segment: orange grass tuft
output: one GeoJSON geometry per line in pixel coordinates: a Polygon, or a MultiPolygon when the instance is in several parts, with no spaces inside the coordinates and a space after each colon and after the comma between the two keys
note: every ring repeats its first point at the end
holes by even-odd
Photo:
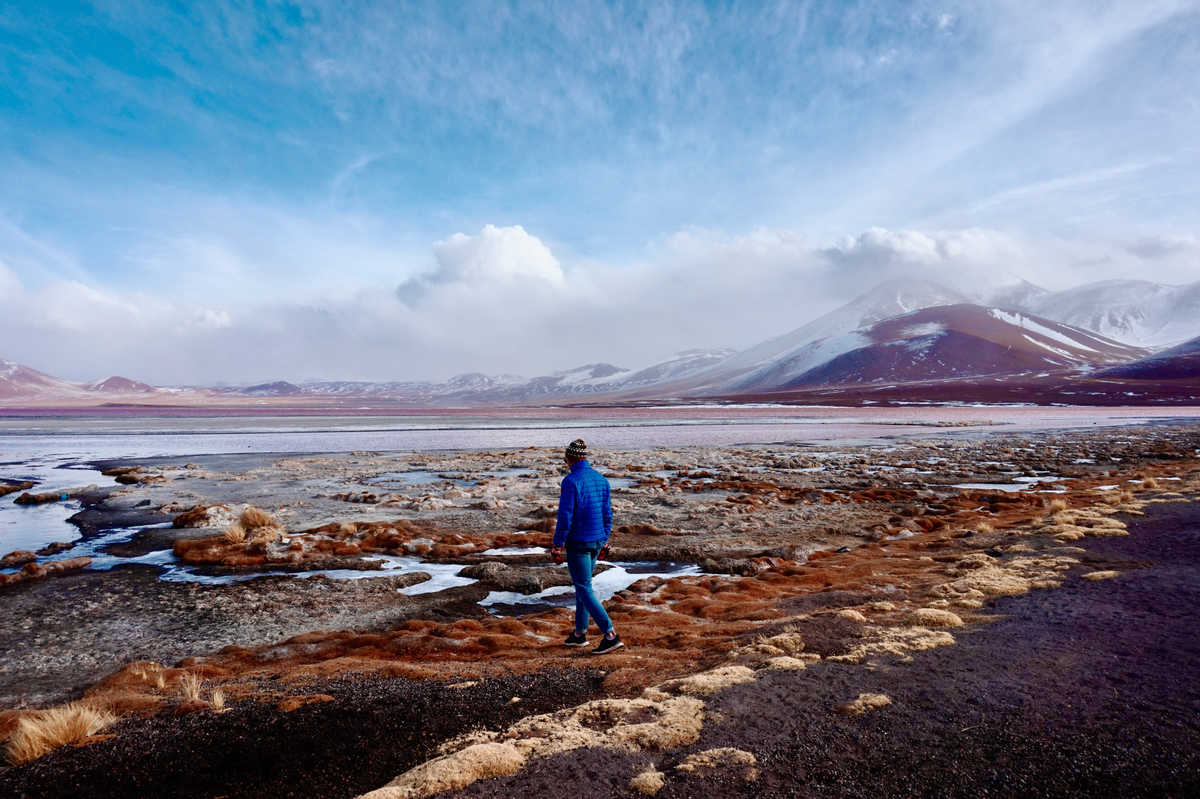
{"type": "Polygon", "coordinates": [[[181,693],[185,700],[192,702],[200,701],[201,696],[201,686],[202,682],[199,676],[190,672],[186,672],[180,677],[178,685],[181,693]]]}
{"type": "Polygon", "coordinates": [[[249,537],[251,543],[263,544],[273,542],[282,533],[282,528],[278,521],[270,514],[254,506],[247,506],[240,515],[238,520],[223,534],[225,542],[231,544],[245,543],[249,537]]]}
{"type": "Polygon", "coordinates": [[[279,527],[278,521],[269,513],[253,506],[247,506],[240,516],[239,520],[243,527],[249,530],[265,527],[279,527]]]}
{"type": "Polygon", "coordinates": [[[116,721],[117,716],[107,711],[82,702],[78,702],[34,712],[20,718],[6,748],[8,762],[17,765],[35,759],[61,746],[77,742],[98,732],[116,721]]]}

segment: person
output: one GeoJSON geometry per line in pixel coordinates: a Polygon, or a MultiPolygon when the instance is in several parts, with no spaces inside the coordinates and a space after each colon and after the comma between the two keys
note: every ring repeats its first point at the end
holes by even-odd
{"type": "Polygon", "coordinates": [[[581,439],[576,439],[567,446],[564,457],[570,471],[562,482],[551,554],[555,561],[561,564],[564,550],[575,593],[576,603],[574,631],[565,641],[566,646],[577,647],[588,645],[586,634],[590,618],[595,620],[603,635],[601,643],[593,650],[593,654],[602,654],[624,646],[593,589],[592,578],[595,564],[611,533],[612,515],[609,483],[605,477],[591,467],[587,459],[587,444],[581,439]]]}

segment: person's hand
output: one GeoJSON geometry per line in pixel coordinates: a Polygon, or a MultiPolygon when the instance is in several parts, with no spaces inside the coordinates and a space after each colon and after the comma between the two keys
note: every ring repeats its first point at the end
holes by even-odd
{"type": "Polygon", "coordinates": [[[561,565],[564,561],[563,550],[561,547],[552,547],[550,553],[551,560],[557,565],[561,565]]]}
{"type": "Polygon", "coordinates": [[[609,545],[607,543],[603,545],[598,554],[598,560],[608,560],[610,553],[609,545]]]}

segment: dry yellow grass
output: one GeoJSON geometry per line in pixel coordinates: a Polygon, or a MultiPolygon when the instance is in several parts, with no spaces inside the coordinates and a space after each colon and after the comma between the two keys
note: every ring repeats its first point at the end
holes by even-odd
{"type": "Polygon", "coordinates": [[[748,751],[727,747],[706,750],[689,755],[676,767],[677,771],[685,773],[708,774],[718,770],[731,769],[741,770],[743,781],[750,782],[756,780],[759,776],[756,757],[748,751]]]}
{"type": "Polygon", "coordinates": [[[919,625],[929,627],[958,627],[964,625],[961,617],[950,611],[933,608],[919,608],[913,614],[913,621],[919,625]]]}
{"type": "Polygon", "coordinates": [[[190,702],[200,701],[202,680],[198,675],[190,672],[186,672],[179,677],[178,685],[180,692],[184,699],[190,702]]]}
{"type": "Polygon", "coordinates": [[[460,790],[478,780],[510,775],[522,769],[528,756],[512,743],[507,742],[501,743],[492,742],[472,745],[460,751],[426,762],[403,774],[387,786],[363,795],[360,799],[415,799],[446,791],[460,790]]]}
{"type": "Polygon", "coordinates": [[[272,515],[254,506],[247,506],[242,512],[239,517],[224,533],[224,538],[227,543],[234,544],[242,543],[248,540],[252,543],[269,543],[277,539],[283,532],[282,526],[272,515]]]}
{"type": "Polygon", "coordinates": [[[240,523],[248,530],[251,530],[263,527],[278,527],[279,525],[276,519],[270,514],[254,506],[247,506],[242,512],[239,518],[240,523]]]}
{"type": "Polygon", "coordinates": [[[409,770],[382,788],[364,795],[365,799],[414,799],[449,790],[460,790],[476,780],[516,773],[530,760],[547,757],[581,748],[608,748],[629,752],[670,750],[693,743],[699,738],[704,721],[704,704],[691,696],[660,699],[602,699],[553,713],[526,717],[501,732],[475,731],[448,742],[438,749],[443,755],[409,770]]]}
{"type": "Polygon", "coordinates": [[[1097,581],[1114,578],[1119,576],[1119,572],[1111,570],[1106,570],[1102,571],[1096,571],[1082,575],[1082,578],[1093,581],[1097,581]]]}
{"type": "Polygon", "coordinates": [[[752,644],[734,651],[733,655],[765,655],[772,656],[795,655],[801,653],[804,648],[804,642],[802,636],[797,632],[790,630],[773,636],[759,635],[752,644]]]}
{"type": "Polygon", "coordinates": [[[221,689],[215,689],[211,695],[210,703],[215,711],[220,712],[227,710],[226,703],[226,699],[224,693],[221,689]]]}
{"type": "Polygon", "coordinates": [[[868,620],[866,616],[858,610],[848,608],[839,611],[835,614],[840,618],[862,623],[866,623],[868,620]]]}
{"type": "Polygon", "coordinates": [[[910,652],[921,651],[952,644],[956,641],[950,633],[940,630],[935,631],[922,627],[870,627],[864,634],[864,640],[848,652],[838,655],[829,656],[826,660],[837,662],[861,663],[870,657],[885,655],[896,656],[905,661],[911,660],[910,652]]]}
{"type": "Polygon", "coordinates": [[[754,673],[749,667],[738,665],[728,665],[663,683],[659,688],[669,690],[675,689],[684,694],[707,696],[732,685],[754,681],[754,673]]]}
{"type": "Polygon", "coordinates": [[[61,746],[77,742],[98,732],[116,721],[117,717],[112,713],[83,702],[76,702],[61,706],[32,712],[19,719],[6,747],[8,761],[15,765],[35,759],[61,746]]]}
{"type": "Polygon", "coordinates": [[[862,714],[868,710],[880,708],[892,704],[891,698],[886,695],[869,693],[861,693],[856,699],[843,705],[839,709],[844,713],[855,715],[862,714]]]}
{"type": "Polygon", "coordinates": [[[1060,498],[1057,498],[1050,500],[1046,506],[1049,511],[1053,513],[1064,511],[1068,509],[1068,503],[1064,500],[1060,498]]]}
{"type": "Polygon", "coordinates": [[[630,788],[645,796],[652,796],[657,794],[663,787],[665,783],[665,774],[657,770],[654,765],[649,765],[646,769],[634,776],[630,781],[630,788]]]}
{"type": "Polygon", "coordinates": [[[689,755],[677,766],[676,770],[687,773],[696,772],[700,773],[724,766],[753,766],[757,764],[757,759],[752,753],[734,748],[725,747],[711,749],[689,755]]]}

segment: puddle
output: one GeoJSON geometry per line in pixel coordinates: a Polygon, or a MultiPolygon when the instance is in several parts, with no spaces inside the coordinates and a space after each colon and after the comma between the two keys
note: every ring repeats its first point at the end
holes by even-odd
{"type": "MultiPolygon", "coordinates": [[[[14,501],[23,492],[16,492],[0,498],[0,555],[16,550],[35,551],[51,543],[78,540],[80,530],[66,520],[81,510],[80,502],[73,500],[30,506],[17,506],[14,501]]],[[[115,485],[115,480],[84,464],[53,456],[43,458],[0,464],[0,477],[21,481],[34,481],[36,486],[28,490],[33,493],[69,491],[93,485],[104,486],[115,485]]]]}
{"type": "MultiPolygon", "coordinates": [[[[363,579],[422,571],[431,575],[431,579],[399,590],[403,594],[412,595],[434,592],[476,582],[473,578],[458,577],[457,572],[463,568],[461,564],[442,564],[426,562],[417,557],[385,555],[366,556],[364,560],[382,562],[380,570],[332,569],[301,571],[266,570],[258,572],[213,575],[202,573],[195,567],[179,563],[170,549],[158,550],[135,557],[120,557],[103,551],[108,545],[127,542],[144,530],[170,528],[170,523],[114,529],[79,543],[70,549],[38,560],[43,563],[78,557],[93,558],[89,570],[106,571],[121,565],[147,565],[161,569],[159,579],[168,582],[188,582],[209,585],[226,585],[271,576],[285,576],[302,579],[320,575],[333,579],[363,579]]],[[[9,574],[18,570],[11,568],[0,571],[9,574]]]]}
{"type": "Polygon", "coordinates": [[[363,484],[394,487],[411,486],[423,486],[441,484],[449,484],[464,487],[473,486],[477,483],[461,475],[445,472],[434,472],[427,470],[414,470],[405,472],[393,472],[385,473],[363,480],[363,484]]]}
{"type": "MultiPolygon", "coordinates": [[[[609,564],[613,567],[595,576],[592,584],[597,597],[603,602],[643,578],[652,576],[667,577],[678,577],[703,574],[697,564],[624,562],[609,564]]],[[[571,607],[574,603],[574,590],[572,586],[556,586],[535,594],[526,595],[514,592],[494,591],[478,603],[501,616],[506,611],[515,615],[533,612],[550,607],[571,607]]]]}
{"type": "Polygon", "coordinates": [[[1030,489],[1042,483],[1050,483],[1066,479],[1060,476],[1047,475],[1035,477],[1020,477],[1014,478],[1013,482],[1003,483],[965,483],[953,484],[948,487],[966,490],[988,490],[1010,492],[1016,492],[1030,489]]]}
{"type": "Polygon", "coordinates": [[[537,479],[539,476],[536,470],[531,468],[510,468],[495,471],[491,471],[480,473],[485,477],[497,479],[502,478],[514,478],[537,479]]]}
{"type": "Polygon", "coordinates": [[[500,556],[511,555],[531,555],[544,554],[548,551],[543,547],[538,546],[534,547],[504,547],[488,549],[480,553],[482,555],[496,555],[500,556]]]}

